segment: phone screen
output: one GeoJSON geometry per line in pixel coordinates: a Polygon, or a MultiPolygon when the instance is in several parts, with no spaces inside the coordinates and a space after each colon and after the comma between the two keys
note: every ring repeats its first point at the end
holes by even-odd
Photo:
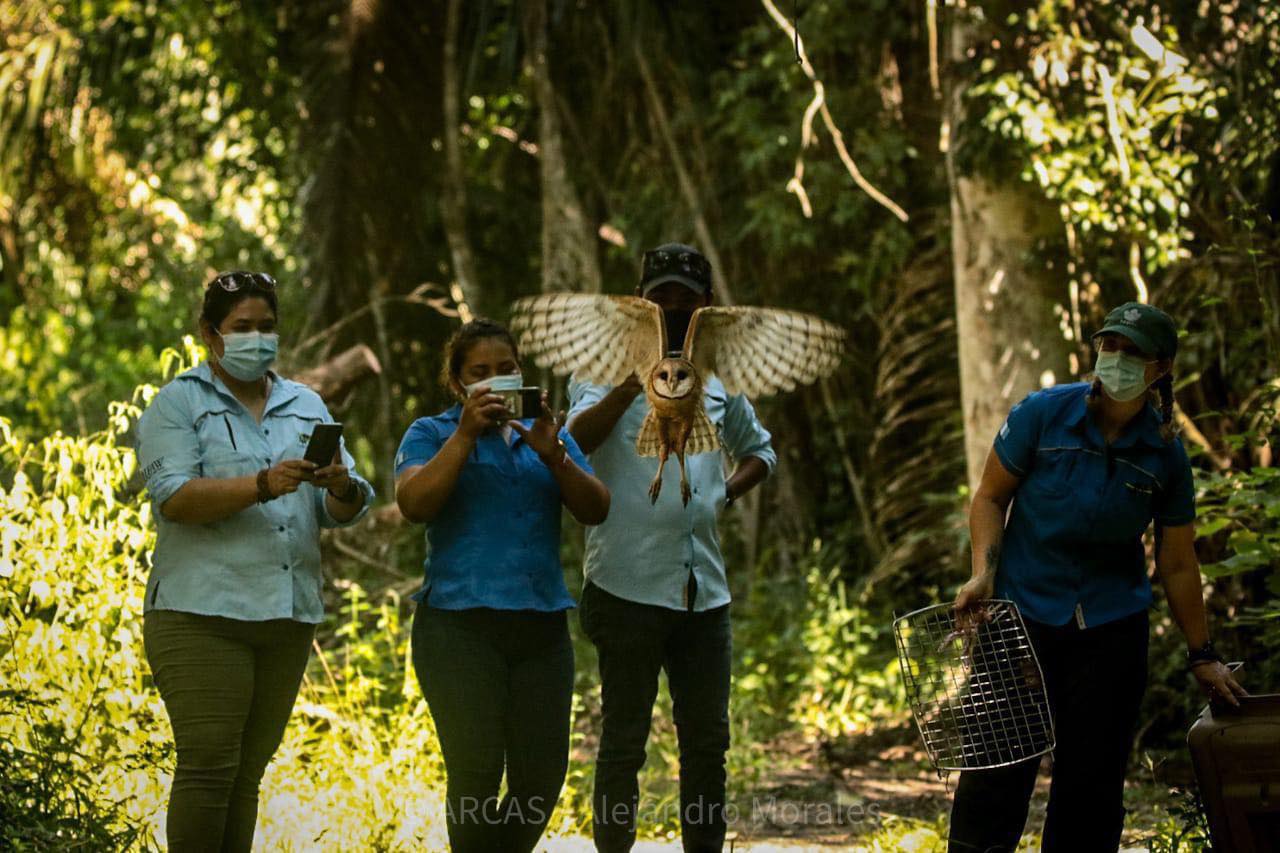
{"type": "Polygon", "coordinates": [[[343,427],[342,423],[321,423],[314,427],[303,458],[319,467],[325,467],[331,464],[338,449],[343,427]]]}

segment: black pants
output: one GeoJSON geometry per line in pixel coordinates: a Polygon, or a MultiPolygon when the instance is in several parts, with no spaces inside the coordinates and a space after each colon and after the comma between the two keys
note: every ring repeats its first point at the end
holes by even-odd
{"type": "Polygon", "coordinates": [[[720,851],[725,837],[725,757],[730,741],[728,710],[731,670],[731,635],[728,605],[708,611],[688,612],[636,603],[615,596],[588,582],[584,587],[580,609],[583,630],[598,650],[603,706],[603,726],[597,759],[593,803],[595,844],[601,853],[630,850],[634,842],[639,795],[637,775],[643,765],[660,670],[666,670],[679,746],[682,842],[686,851],[720,851]]]}
{"type": "Polygon", "coordinates": [[[413,663],[436,726],[447,773],[447,825],[451,848],[456,853],[515,853],[532,850],[544,830],[559,797],[567,767],[574,665],[565,612],[507,611],[476,609],[452,611],[422,606],[415,612],[412,642],[413,663]],[[499,802],[497,796],[505,768],[508,794],[499,802]]]}
{"type": "Polygon", "coordinates": [[[248,621],[176,611],[152,610],[144,615],[144,644],[146,655],[172,725],[177,756],[166,821],[169,850],[178,851],[250,851],[256,825],[260,779],[284,734],[309,656],[315,625],[289,620],[248,621]]]}
{"type": "MultiPolygon", "coordinates": [[[[1123,791],[1125,772],[1147,676],[1148,616],[1146,611],[1083,631],[1073,624],[1055,627],[1027,621],[1028,630],[1045,676],[1056,735],[1051,786],[1041,849],[1047,853],[1113,853],[1119,845],[1124,820],[1123,791]]],[[[956,789],[951,817],[949,853],[992,853],[1015,850],[1023,830],[1040,760],[1035,758],[1006,768],[962,772],[956,789]]]]}

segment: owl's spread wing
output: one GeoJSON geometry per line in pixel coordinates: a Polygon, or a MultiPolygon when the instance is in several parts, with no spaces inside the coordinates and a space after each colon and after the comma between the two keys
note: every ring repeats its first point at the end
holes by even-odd
{"type": "Polygon", "coordinates": [[[562,375],[574,374],[581,380],[595,384],[619,385],[634,371],[644,378],[651,366],[663,357],[666,345],[666,332],[660,308],[656,304],[634,296],[564,293],[554,293],[522,298],[513,304],[511,326],[524,353],[532,357],[538,365],[562,375]]]}
{"type": "Polygon", "coordinates": [[[808,384],[831,374],[838,365],[843,352],[845,333],[841,328],[810,314],[780,309],[726,306],[701,308],[694,313],[685,341],[685,355],[704,378],[712,374],[718,376],[730,394],[744,393],[752,397],[793,390],[798,383],[808,384]]]}

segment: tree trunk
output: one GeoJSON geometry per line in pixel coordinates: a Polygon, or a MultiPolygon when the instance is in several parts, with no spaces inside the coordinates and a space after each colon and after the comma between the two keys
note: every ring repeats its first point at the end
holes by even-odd
{"type": "Polygon", "coordinates": [[[443,225],[450,252],[455,280],[472,314],[479,311],[480,288],[473,255],[467,235],[466,210],[465,172],[459,145],[460,131],[459,103],[461,98],[457,58],[461,8],[461,0],[449,0],[443,49],[442,78],[443,102],[443,144],[446,166],[443,176],[439,203],[443,225]]]}
{"type": "MultiPolygon", "coordinates": [[[[950,80],[949,121],[952,139],[946,155],[951,194],[952,234],[960,380],[969,486],[976,489],[989,449],[1010,408],[1031,391],[1070,379],[1070,343],[1061,330],[1060,319],[1068,298],[1063,273],[1046,264],[1045,251],[1062,241],[1062,225],[1053,207],[1030,184],[997,182],[957,163],[956,142],[966,131],[962,80],[950,80]]],[[[951,59],[963,58],[974,32],[958,11],[952,26],[951,59]]]]}
{"type": "Polygon", "coordinates": [[[680,189],[693,218],[695,234],[701,250],[711,264],[712,270],[713,288],[718,302],[723,305],[733,305],[733,298],[728,286],[723,265],[704,213],[702,205],[675,137],[661,96],[644,50],[637,40],[633,45],[633,51],[644,87],[652,116],[670,156],[680,189]]]}
{"type": "Polygon", "coordinates": [[[524,20],[529,62],[538,106],[539,157],[542,195],[542,286],[543,292],[564,290],[597,293],[601,291],[601,275],[596,248],[596,235],[588,223],[567,166],[557,98],[548,59],[546,0],[529,0],[524,20]]]}

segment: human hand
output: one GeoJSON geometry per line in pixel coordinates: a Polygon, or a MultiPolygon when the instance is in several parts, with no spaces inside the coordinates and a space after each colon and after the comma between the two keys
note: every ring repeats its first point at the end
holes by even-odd
{"type": "Polygon", "coordinates": [[[962,586],[957,595],[954,606],[958,622],[963,628],[971,625],[974,621],[983,622],[988,620],[988,613],[980,606],[993,596],[995,579],[992,573],[984,572],[972,578],[962,586]]]}
{"type": "Polygon", "coordinates": [[[471,440],[475,440],[483,431],[503,422],[507,414],[503,397],[491,392],[490,386],[483,385],[476,388],[464,402],[459,421],[458,431],[471,440]]]}
{"type": "Polygon", "coordinates": [[[1248,696],[1247,692],[1235,679],[1229,668],[1219,661],[1202,661],[1192,666],[1192,672],[1201,687],[1211,700],[1218,699],[1225,701],[1234,706],[1239,706],[1238,696],[1248,696]]]}
{"type": "Polygon", "coordinates": [[[325,489],[336,498],[349,493],[352,481],[349,470],[342,461],[341,450],[337,450],[330,465],[312,471],[312,482],[315,486],[325,489]]]}
{"type": "Polygon", "coordinates": [[[316,467],[314,463],[301,459],[290,459],[281,461],[267,470],[267,488],[272,498],[295,492],[301,483],[310,480],[316,467]]]}
{"type": "Polygon", "coordinates": [[[618,388],[633,398],[644,392],[644,384],[635,372],[632,372],[623,382],[618,388]]]}
{"type": "Polygon", "coordinates": [[[565,422],[566,414],[563,410],[557,415],[552,413],[547,402],[547,395],[545,390],[542,394],[541,405],[542,413],[529,428],[514,419],[509,421],[509,425],[522,436],[530,448],[534,450],[549,468],[559,463],[565,452],[560,442],[559,433],[565,422]]]}

